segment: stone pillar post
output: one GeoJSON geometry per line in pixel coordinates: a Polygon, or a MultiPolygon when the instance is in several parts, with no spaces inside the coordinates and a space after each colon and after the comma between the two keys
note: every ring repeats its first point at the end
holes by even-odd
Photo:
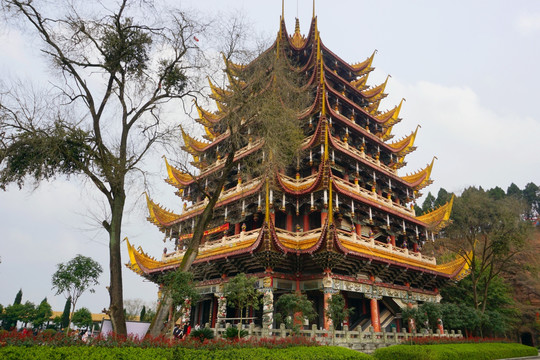
{"type": "Polygon", "coordinates": [[[324,313],[324,329],[328,331],[333,324],[331,319],[327,314],[328,306],[334,292],[333,286],[333,282],[332,278],[328,275],[323,279],[324,305],[323,304],[324,313]]]}
{"type": "Polygon", "coordinates": [[[437,321],[437,326],[439,330],[441,335],[444,334],[444,329],[443,322],[441,318],[438,318],[437,321]]]}
{"type": "Polygon", "coordinates": [[[221,292],[220,292],[215,294],[215,295],[217,299],[217,312],[216,327],[223,327],[225,326],[226,310],[227,304],[227,300],[223,293],[221,292]]]}
{"type": "Polygon", "coordinates": [[[262,325],[263,329],[272,329],[273,326],[274,316],[273,281],[272,276],[268,275],[263,280],[263,288],[259,290],[263,293],[263,312],[262,325]]]}
{"type": "MultiPolygon", "coordinates": [[[[410,333],[416,334],[416,326],[415,322],[413,318],[410,318],[408,321],[410,333]]],[[[407,307],[408,309],[412,309],[413,307],[413,302],[407,302],[407,307]]]]}

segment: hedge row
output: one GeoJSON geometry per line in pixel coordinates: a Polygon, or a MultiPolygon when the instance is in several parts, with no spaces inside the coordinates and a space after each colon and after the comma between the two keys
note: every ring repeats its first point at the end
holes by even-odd
{"type": "Polygon", "coordinates": [[[296,347],[276,350],[261,348],[232,349],[211,351],[180,348],[136,348],[132,347],[122,348],[82,347],[51,347],[47,346],[33,347],[20,347],[8,346],[0,348],[0,358],[7,360],[60,360],[69,359],[102,360],[134,359],[141,360],[217,360],[253,360],[257,359],[278,360],[303,359],[312,360],[325,360],[329,359],[344,360],[369,360],[373,357],[346,348],[321,346],[317,347],[296,347]]]}
{"type": "Polygon", "coordinates": [[[374,354],[375,359],[380,360],[465,360],[473,360],[486,360],[538,355],[538,350],[532,347],[513,343],[481,343],[477,344],[452,344],[430,345],[398,345],[376,350],[374,354]]]}

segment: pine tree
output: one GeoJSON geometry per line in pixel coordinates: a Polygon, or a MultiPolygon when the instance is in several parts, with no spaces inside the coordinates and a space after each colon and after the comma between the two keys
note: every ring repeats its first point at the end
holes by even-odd
{"type": "Polygon", "coordinates": [[[22,289],[20,289],[18,293],[16,295],[13,305],[21,304],[22,300],[22,289]]]}
{"type": "Polygon", "coordinates": [[[65,329],[67,329],[69,325],[70,319],[71,299],[71,297],[68,297],[65,304],[64,311],[63,311],[61,319],[62,319],[61,323],[61,327],[65,329]]]}
{"type": "Polygon", "coordinates": [[[144,304],[143,306],[140,313],[140,322],[143,322],[145,320],[146,312],[146,308],[144,304]]]}

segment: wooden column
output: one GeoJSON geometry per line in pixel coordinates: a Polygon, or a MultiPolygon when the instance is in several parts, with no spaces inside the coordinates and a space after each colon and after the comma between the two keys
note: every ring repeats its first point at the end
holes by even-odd
{"type": "MultiPolygon", "coordinates": [[[[414,319],[415,318],[410,318],[409,321],[409,329],[410,333],[416,333],[416,325],[414,319]]],[[[411,302],[407,302],[407,307],[408,309],[412,309],[413,307],[413,303],[411,302]]]]}
{"type": "Polygon", "coordinates": [[[307,213],[303,215],[303,231],[306,232],[310,230],[309,227],[309,214],[307,213]]]}
{"type": "Polygon", "coordinates": [[[376,297],[372,297],[370,301],[371,315],[371,323],[375,332],[380,332],[381,330],[380,321],[380,317],[378,305],[378,301],[376,297]]]}
{"type": "Polygon", "coordinates": [[[357,223],[356,225],[355,223],[355,230],[357,235],[360,236],[361,236],[361,224],[357,223]]]}
{"type": "Polygon", "coordinates": [[[291,213],[287,213],[286,218],[286,230],[289,231],[293,232],[293,218],[291,213]]]}
{"type": "Polygon", "coordinates": [[[391,235],[390,238],[391,238],[391,242],[392,246],[396,247],[394,246],[396,246],[395,235],[391,235]]]}
{"type": "Polygon", "coordinates": [[[321,226],[324,226],[325,223],[328,215],[328,211],[325,209],[324,208],[321,212],[321,226]]]}
{"type": "Polygon", "coordinates": [[[211,324],[211,328],[215,328],[216,327],[216,323],[218,311],[218,299],[214,293],[214,297],[212,300],[212,309],[211,324]]]}
{"type": "Polygon", "coordinates": [[[418,247],[417,243],[413,243],[413,252],[418,252],[418,247]]]}
{"type": "Polygon", "coordinates": [[[240,233],[241,229],[241,225],[242,224],[239,223],[235,224],[235,235],[238,235],[240,233]]]}

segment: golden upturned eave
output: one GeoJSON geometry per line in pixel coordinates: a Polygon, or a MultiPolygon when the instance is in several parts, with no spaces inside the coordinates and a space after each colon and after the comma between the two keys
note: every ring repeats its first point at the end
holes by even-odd
{"type": "Polygon", "coordinates": [[[434,182],[430,178],[435,158],[437,157],[433,157],[431,163],[427,165],[424,169],[420,170],[415,173],[401,177],[403,180],[410,184],[413,189],[419,191],[434,182]]]}
{"type": "Polygon", "coordinates": [[[394,150],[395,154],[400,157],[402,157],[410,153],[416,149],[414,145],[418,130],[421,127],[418,125],[415,131],[413,131],[410,135],[405,137],[400,140],[387,144],[390,148],[394,150]]]}
{"type": "Polygon", "coordinates": [[[180,218],[180,216],[162,207],[158,204],[153,202],[149,197],[147,193],[145,193],[149,215],[148,220],[156,225],[160,227],[167,226],[171,225],[172,223],[180,218]]]}
{"type": "Polygon", "coordinates": [[[451,198],[447,203],[436,209],[426,214],[416,217],[416,219],[425,223],[428,225],[428,229],[433,232],[436,233],[445,227],[451,222],[450,217],[455,196],[453,194],[451,198]]]}

